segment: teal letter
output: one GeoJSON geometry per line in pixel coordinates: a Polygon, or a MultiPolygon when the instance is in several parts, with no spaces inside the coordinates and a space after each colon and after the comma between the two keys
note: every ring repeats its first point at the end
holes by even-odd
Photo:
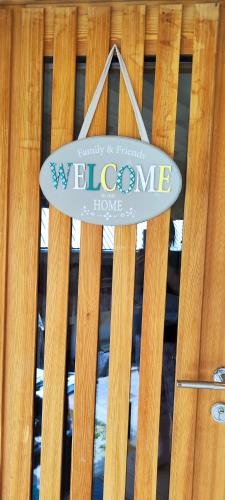
{"type": "Polygon", "coordinates": [[[88,180],[89,178],[87,190],[93,191],[97,191],[100,190],[101,183],[99,183],[97,187],[94,187],[93,182],[94,184],[94,169],[96,165],[94,164],[87,164],[87,166],[89,169],[89,173],[88,180]]]}
{"type": "Polygon", "coordinates": [[[118,172],[116,183],[118,190],[122,193],[126,194],[132,191],[134,187],[135,181],[135,174],[134,170],[131,166],[127,165],[122,167],[121,167],[118,172]],[[127,168],[128,171],[130,176],[130,180],[128,188],[126,189],[123,188],[123,176],[124,172],[127,168]]]}
{"type": "Polygon", "coordinates": [[[67,188],[68,178],[69,180],[70,169],[73,164],[74,163],[67,163],[67,174],[65,175],[64,167],[62,162],[59,166],[59,171],[57,175],[56,170],[56,163],[52,162],[50,162],[49,165],[50,165],[52,181],[56,190],[58,187],[60,177],[63,185],[63,188],[65,189],[67,188]]]}

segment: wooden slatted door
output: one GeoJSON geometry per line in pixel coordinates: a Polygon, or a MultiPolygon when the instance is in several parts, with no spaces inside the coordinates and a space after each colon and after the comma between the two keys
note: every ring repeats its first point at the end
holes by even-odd
{"type": "MultiPolygon", "coordinates": [[[[213,371],[225,365],[224,335],[225,283],[223,272],[225,263],[223,210],[225,202],[224,154],[225,129],[223,108],[225,101],[225,7],[219,3],[162,4],[157,2],[88,4],[79,2],[74,6],[0,7],[0,263],[0,415],[1,499],[6,500],[61,500],[198,500],[225,499],[225,425],[212,419],[211,408],[216,403],[225,404],[224,391],[216,391],[176,388],[173,407],[173,391],[176,379],[212,381],[213,371]],[[39,173],[41,162],[52,151],[77,137],[85,113],[90,102],[110,48],[115,41],[121,49],[152,142],[175,158],[182,171],[184,186],[180,200],[172,209],[144,225],[107,228],[73,221],[48,204],[39,191],[39,173]],[[181,268],[170,264],[181,257],[181,268]],[[178,227],[184,228],[178,245],[178,227]],[[168,306],[172,296],[173,305],[172,316],[168,306]],[[176,232],[171,242],[171,226],[176,232]],[[168,362],[168,348],[172,353],[168,362]]],[[[114,62],[88,135],[115,134],[138,138],[137,127],[127,93],[117,66],[114,62]]]]}

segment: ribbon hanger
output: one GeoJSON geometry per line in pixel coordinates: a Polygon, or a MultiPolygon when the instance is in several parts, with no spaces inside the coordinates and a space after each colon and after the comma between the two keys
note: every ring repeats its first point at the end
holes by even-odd
{"type": "Polygon", "coordinates": [[[114,44],[108,55],[106,62],[90,104],[85,117],[78,139],[78,140],[86,138],[91,124],[98,105],[99,100],[103,90],[104,84],[108,74],[114,53],[116,52],[119,61],[120,67],[123,77],[128,93],[135,116],[140,137],[143,142],[148,143],[150,142],[148,137],[141,113],[135,96],[129,75],[124,61],[118,47],[114,44]]]}

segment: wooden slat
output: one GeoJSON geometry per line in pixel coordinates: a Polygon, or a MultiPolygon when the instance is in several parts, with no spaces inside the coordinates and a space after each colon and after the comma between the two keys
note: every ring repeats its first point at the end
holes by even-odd
{"type": "MultiPolygon", "coordinates": [[[[141,345],[139,400],[135,480],[135,500],[152,500],[156,498],[157,465],[158,457],[159,420],[160,410],[162,359],[164,324],[169,230],[170,212],[169,209],[166,213],[148,222],[145,260],[143,306],[141,345]]],[[[172,156],[174,151],[178,82],[181,27],[182,6],[160,7],[155,81],[152,135],[152,142],[172,156]]]]}
{"type": "MultiPolygon", "coordinates": [[[[98,325],[101,265],[102,227],[82,223],[81,228],[81,238],[79,268],[76,353],[75,374],[76,379],[75,386],[74,429],[72,455],[72,469],[70,498],[76,500],[90,500],[91,498],[95,411],[96,373],[98,334],[98,325]]],[[[107,56],[109,48],[110,20],[110,9],[106,7],[88,8],[88,47],[86,73],[85,104],[86,111],[97,84],[107,56]]],[[[106,133],[107,99],[107,87],[105,87],[88,135],[100,135],[106,133]]]]}
{"type": "MultiPolygon", "coordinates": [[[[210,167],[211,137],[212,130],[214,103],[214,79],[216,56],[218,14],[218,5],[196,6],[196,16],[194,38],[192,78],[188,151],[187,182],[184,221],[184,231],[179,314],[176,378],[198,380],[198,375],[201,323],[201,314],[203,295],[204,267],[210,167]]],[[[189,391],[177,389],[175,393],[171,478],[170,495],[171,500],[179,500],[183,498],[201,498],[192,496],[194,455],[195,445],[195,430],[197,391],[189,391]]]]}
{"type": "MultiPolygon", "coordinates": [[[[107,428],[104,491],[104,500],[124,499],[125,491],[128,425],[130,378],[132,334],[133,306],[135,263],[136,241],[136,226],[115,227],[113,271],[112,298],[109,379],[107,428]]],[[[145,20],[145,6],[128,6],[124,11],[123,17],[122,40],[122,52],[139,105],[142,105],[142,94],[144,54],[145,20]]],[[[119,108],[119,135],[138,137],[136,124],[132,108],[122,79],[121,77],[119,108]]]]}
{"type": "MultiPolygon", "coordinates": [[[[225,358],[224,328],[225,322],[225,282],[224,278],[225,258],[225,226],[224,222],[225,204],[225,129],[224,116],[225,94],[225,6],[220,11],[220,27],[218,35],[218,54],[216,66],[215,108],[212,147],[207,236],[203,301],[200,362],[198,375],[199,379],[212,380],[212,374],[216,368],[224,366],[225,358]]],[[[211,405],[224,400],[224,394],[212,391],[204,391],[204,394],[199,391],[196,424],[195,458],[194,473],[193,498],[197,500],[203,499],[210,500],[214,498],[221,500],[225,499],[225,478],[224,471],[225,449],[225,426],[214,422],[210,415],[211,405]]]]}
{"type": "Polygon", "coordinates": [[[0,98],[0,121],[1,125],[0,130],[0,210],[1,217],[0,218],[0,382],[0,472],[2,469],[2,441],[3,437],[2,433],[3,429],[3,393],[4,349],[5,327],[6,301],[6,263],[7,241],[8,202],[9,163],[9,149],[10,111],[10,83],[11,68],[10,64],[11,60],[11,11],[2,8],[0,11],[0,98]]]}
{"type": "Polygon", "coordinates": [[[33,427],[33,401],[34,387],[37,295],[38,253],[39,243],[39,181],[41,129],[43,38],[43,10],[34,8],[23,10],[17,9],[14,14],[13,30],[14,34],[12,53],[12,90],[11,113],[10,175],[8,229],[7,304],[4,366],[4,408],[3,465],[1,498],[28,500],[30,496],[30,483],[32,459],[33,427]]]}
{"type": "MultiPolygon", "coordinates": [[[[158,17],[159,9],[157,3],[150,1],[141,2],[146,5],[146,19],[145,42],[145,55],[155,55],[156,51],[158,24],[158,17]]],[[[181,54],[191,54],[192,51],[194,16],[194,4],[188,0],[183,9],[183,15],[181,31],[181,54]]],[[[87,17],[88,4],[80,4],[78,11],[77,51],[79,56],[85,56],[87,52],[88,36],[88,22],[87,17]]],[[[120,47],[121,45],[122,27],[122,21],[124,5],[123,3],[119,3],[111,2],[111,18],[110,41],[110,45],[116,44],[120,47]]],[[[45,55],[50,56],[53,54],[53,27],[54,7],[48,4],[45,9],[45,55]]]]}
{"type": "MultiPolygon", "coordinates": [[[[62,446],[64,406],[65,374],[67,331],[68,293],[71,231],[71,219],[50,206],[47,288],[46,310],[45,348],[44,367],[44,391],[42,425],[41,475],[40,484],[40,500],[60,499],[61,479],[62,446]]],[[[76,58],[75,42],[76,38],[76,8],[70,9],[55,9],[54,32],[53,82],[52,95],[52,114],[51,147],[52,151],[73,139],[74,113],[74,101],[76,58]]]]}

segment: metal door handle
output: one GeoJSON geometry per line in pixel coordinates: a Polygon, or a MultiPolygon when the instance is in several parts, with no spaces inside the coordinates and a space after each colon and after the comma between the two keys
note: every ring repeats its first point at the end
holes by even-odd
{"type": "Polygon", "coordinates": [[[180,388],[200,389],[217,390],[225,390],[225,368],[218,368],[213,374],[213,378],[214,382],[199,381],[183,380],[177,380],[177,387],[180,388]]]}
{"type": "Polygon", "coordinates": [[[177,383],[177,387],[181,388],[200,389],[219,390],[225,390],[225,384],[217,382],[213,383],[214,382],[197,381],[199,382],[184,380],[178,380],[177,383]]]}

